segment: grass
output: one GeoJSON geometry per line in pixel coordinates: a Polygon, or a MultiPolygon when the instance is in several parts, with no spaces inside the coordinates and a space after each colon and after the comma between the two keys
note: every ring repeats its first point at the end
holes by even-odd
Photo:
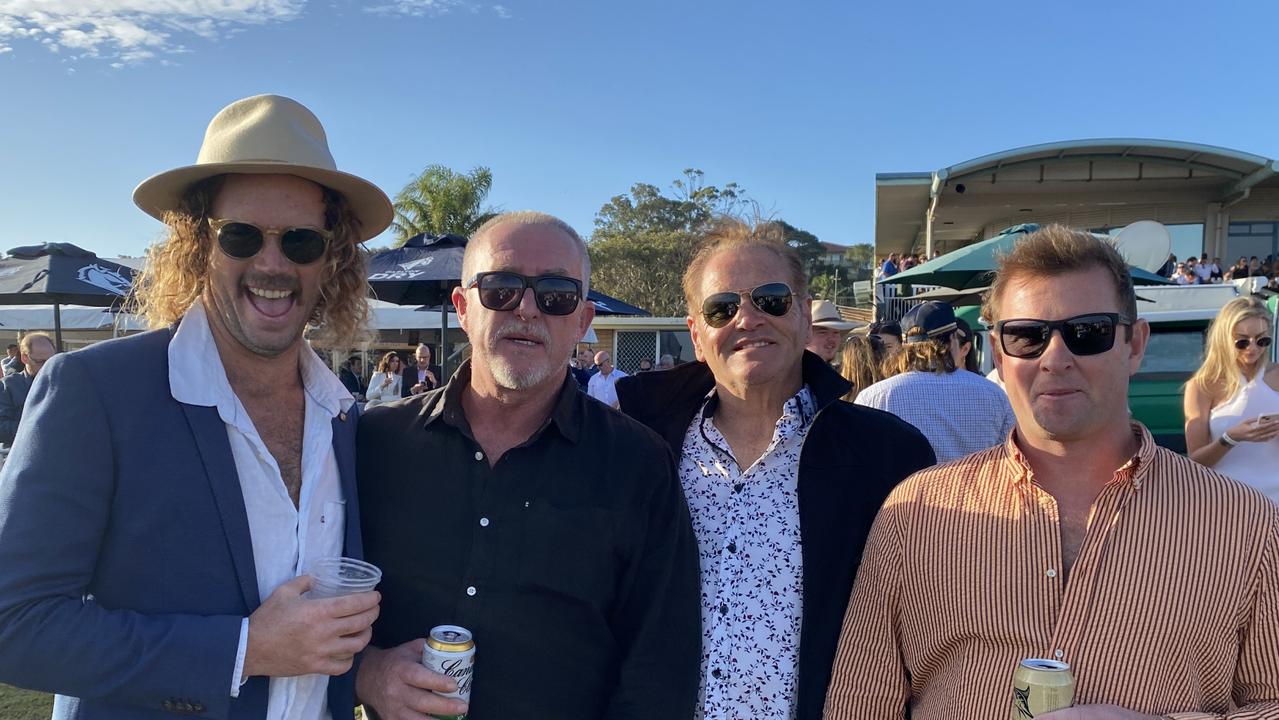
{"type": "Polygon", "coordinates": [[[51,716],[53,699],[51,695],[0,685],[0,718],[7,720],[46,720],[51,716]]]}
{"type": "MultiPolygon", "coordinates": [[[[52,711],[53,699],[51,695],[21,689],[0,684],[0,720],[47,720],[51,715],[52,711]]],[[[362,707],[357,707],[355,711],[356,720],[363,718],[362,707]]]]}

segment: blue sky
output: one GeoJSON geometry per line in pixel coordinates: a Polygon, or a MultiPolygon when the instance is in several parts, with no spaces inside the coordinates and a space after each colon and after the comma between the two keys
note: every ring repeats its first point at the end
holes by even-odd
{"type": "Polygon", "coordinates": [[[588,234],[599,206],[639,181],[665,187],[687,167],[701,168],[710,184],[738,183],[767,211],[832,243],[872,242],[875,172],[929,171],[991,152],[1041,142],[1092,137],[1152,137],[1205,143],[1279,157],[1279,97],[1271,91],[1272,45],[1267,39],[1279,16],[1279,5],[1076,2],[765,3],[688,0],[673,2],[414,0],[0,0],[0,249],[47,241],[72,241],[104,255],[140,255],[162,228],[131,204],[131,189],[150,174],[193,162],[208,121],[224,104],[263,91],[288,95],[311,107],[325,124],[339,167],[370,179],[392,195],[428,163],[464,170],[483,164],[494,171],[493,206],[551,211],[588,234]]]}

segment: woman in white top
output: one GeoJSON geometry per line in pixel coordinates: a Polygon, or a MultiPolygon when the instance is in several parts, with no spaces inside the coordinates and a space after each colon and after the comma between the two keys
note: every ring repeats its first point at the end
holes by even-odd
{"type": "Polygon", "coordinates": [[[368,402],[366,407],[372,407],[378,404],[400,399],[403,366],[399,356],[392,350],[382,358],[369,381],[366,396],[368,402]]]}
{"type": "Polygon", "coordinates": [[[1205,362],[1187,384],[1184,401],[1187,449],[1192,459],[1260,490],[1279,503],[1279,366],[1268,361],[1272,339],[1273,317],[1260,299],[1250,296],[1233,299],[1224,307],[1209,329],[1205,362]]]}

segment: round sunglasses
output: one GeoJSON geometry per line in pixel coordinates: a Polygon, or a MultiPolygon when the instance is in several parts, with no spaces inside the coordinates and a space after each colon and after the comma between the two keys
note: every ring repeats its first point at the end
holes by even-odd
{"type": "Polygon", "coordinates": [[[794,293],[786,283],[774,282],[761,285],[754,288],[716,293],[706,298],[702,304],[702,316],[707,325],[713,328],[720,328],[728,324],[737,314],[747,298],[758,310],[775,317],[785,316],[790,310],[794,293]]]}
{"type": "Polygon", "coordinates": [[[465,289],[476,288],[482,306],[493,311],[511,311],[520,306],[526,288],[532,288],[537,307],[544,314],[555,316],[569,315],[577,309],[582,297],[582,283],[578,280],[560,275],[526,276],[511,271],[479,272],[466,284],[465,289]]]}
{"type": "Polygon", "coordinates": [[[1235,339],[1234,344],[1235,348],[1239,350],[1244,350],[1248,348],[1250,344],[1256,344],[1258,348],[1268,348],[1272,343],[1272,338],[1269,336],[1264,336],[1257,338],[1249,338],[1245,337],[1235,339]]]}
{"type": "Polygon", "coordinates": [[[255,257],[264,248],[266,235],[273,233],[278,235],[282,254],[291,262],[298,265],[309,265],[322,258],[332,238],[332,232],[314,227],[261,227],[252,223],[228,219],[210,219],[207,222],[222,252],[233,259],[246,260],[255,257]]]}
{"type": "Polygon", "coordinates": [[[1076,356],[1095,355],[1109,351],[1113,346],[1118,325],[1132,325],[1132,319],[1116,313],[1092,313],[1055,321],[1019,318],[995,322],[995,327],[1000,339],[1000,346],[1006,356],[1023,359],[1033,359],[1043,354],[1049,343],[1053,330],[1059,332],[1067,349],[1076,356]]]}

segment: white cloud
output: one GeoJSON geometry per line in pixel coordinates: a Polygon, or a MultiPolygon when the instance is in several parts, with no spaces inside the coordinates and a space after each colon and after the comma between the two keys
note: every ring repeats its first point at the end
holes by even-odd
{"type": "Polygon", "coordinates": [[[243,26],[290,21],[300,16],[307,0],[0,0],[0,53],[12,51],[16,40],[24,39],[40,42],[55,52],[64,49],[74,51],[78,57],[105,59],[114,67],[135,64],[163,55],[186,52],[176,38],[193,35],[206,38],[214,38],[243,26]]]}
{"type": "MultiPolygon", "coordinates": [[[[71,60],[98,59],[117,69],[154,60],[163,65],[173,64],[165,57],[190,52],[182,42],[193,37],[215,39],[232,35],[249,26],[288,22],[300,18],[309,0],[0,0],[0,54],[11,53],[20,42],[40,43],[56,54],[66,50],[71,60]]],[[[436,17],[458,10],[476,13],[487,8],[503,20],[513,16],[505,5],[489,5],[477,0],[374,0],[369,4],[347,2],[381,16],[436,17]]]]}
{"type": "Polygon", "coordinates": [[[464,0],[392,0],[378,5],[364,7],[366,12],[382,15],[396,15],[416,17],[435,16],[446,14],[455,9],[470,9],[474,4],[464,0]]]}

